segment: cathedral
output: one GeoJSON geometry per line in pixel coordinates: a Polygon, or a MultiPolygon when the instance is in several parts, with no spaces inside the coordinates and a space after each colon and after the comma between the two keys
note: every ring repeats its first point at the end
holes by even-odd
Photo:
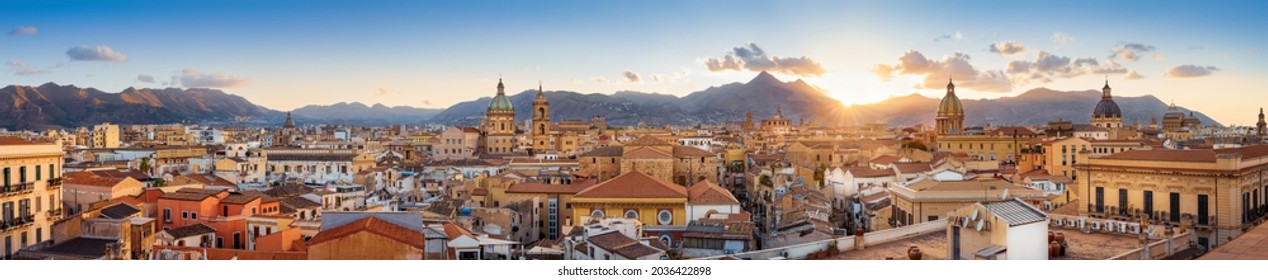
{"type": "Polygon", "coordinates": [[[515,143],[515,110],[510,100],[505,94],[505,86],[499,78],[496,95],[491,102],[486,111],[486,117],[482,131],[484,138],[484,146],[486,154],[512,154],[515,143]]]}
{"type": "Polygon", "coordinates": [[[1101,101],[1097,104],[1092,113],[1091,120],[1091,124],[1096,127],[1110,130],[1122,127],[1123,120],[1120,108],[1111,96],[1111,88],[1108,84],[1108,79],[1102,89],[1103,93],[1101,101]]]}
{"type": "Polygon", "coordinates": [[[940,103],[936,118],[936,129],[937,135],[953,135],[962,133],[964,126],[964,122],[965,114],[960,99],[956,96],[954,83],[949,79],[947,87],[946,94],[940,103]]]}

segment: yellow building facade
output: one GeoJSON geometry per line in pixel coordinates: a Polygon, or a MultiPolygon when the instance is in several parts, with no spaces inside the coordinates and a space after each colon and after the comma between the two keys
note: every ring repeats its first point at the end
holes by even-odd
{"type": "Polygon", "coordinates": [[[582,225],[596,218],[607,217],[615,217],[635,219],[646,225],[675,226],[683,226],[687,225],[686,206],[688,196],[685,187],[636,171],[623,174],[613,179],[596,184],[580,191],[572,198],[573,224],[582,225]]]}

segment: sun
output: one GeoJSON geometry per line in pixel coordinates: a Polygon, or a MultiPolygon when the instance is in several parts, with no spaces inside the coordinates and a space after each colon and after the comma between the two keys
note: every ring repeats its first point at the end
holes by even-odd
{"type": "Polygon", "coordinates": [[[917,78],[903,76],[895,77],[888,81],[883,81],[875,75],[870,73],[849,73],[851,74],[828,75],[821,77],[805,79],[808,83],[820,87],[829,97],[840,100],[845,106],[878,103],[892,97],[906,95],[916,91],[910,86],[919,82],[917,78]]]}

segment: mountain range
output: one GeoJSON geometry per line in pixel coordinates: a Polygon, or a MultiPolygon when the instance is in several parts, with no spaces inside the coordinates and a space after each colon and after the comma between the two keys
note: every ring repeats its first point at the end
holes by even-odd
{"type": "MultiPolygon", "coordinates": [[[[623,126],[644,122],[650,125],[685,125],[742,122],[746,113],[751,111],[755,122],[771,117],[779,107],[786,118],[830,125],[844,125],[883,122],[898,126],[931,123],[940,100],[915,94],[893,97],[877,103],[847,106],[802,80],[784,82],[763,71],[746,83],[732,83],[711,87],[680,97],[666,94],[625,91],[609,94],[566,91],[545,91],[553,120],[588,120],[594,116],[605,116],[609,124],[623,126]]],[[[129,88],[117,93],[108,93],[95,89],[48,83],[37,87],[16,85],[0,88],[0,127],[12,129],[32,129],[89,126],[103,122],[127,124],[174,123],[217,123],[259,125],[279,125],[286,114],[254,104],[242,97],[212,89],[143,89],[129,88]]],[[[991,99],[963,99],[967,125],[1035,125],[1058,119],[1088,123],[1091,110],[1101,98],[1099,90],[1065,91],[1037,88],[1016,96],[991,99]]],[[[355,102],[305,106],[291,112],[299,124],[328,123],[372,125],[434,123],[476,125],[484,115],[491,95],[440,109],[420,108],[404,106],[367,105],[355,102]]],[[[1137,122],[1148,124],[1152,118],[1161,118],[1169,106],[1151,95],[1134,97],[1114,97],[1124,113],[1125,124],[1137,122]]],[[[528,120],[536,90],[526,90],[509,96],[519,120],[528,120]]],[[[1192,113],[1205,124],[1219,124],[1200,112],[1192,113]]],[[[1191,110],[1178,108],[1188,115],[1191,110]]]]}

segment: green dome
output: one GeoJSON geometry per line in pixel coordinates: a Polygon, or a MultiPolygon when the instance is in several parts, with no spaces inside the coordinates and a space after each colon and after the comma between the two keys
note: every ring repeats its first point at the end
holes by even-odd
{"type": "Polygon", "coordinates": [[[512,104],[509,99],[504,94],[500,94],[495,96],[490,104],[488,108],[489,111],[513,111],[514,109],[512,104]]]}
{"type": "Polygon", "coordinates": [[[509,99],[505,96],[504,86],[500,78],[497,87],[497,95],[493,99],[490,104],[487,110],[490,111],[514,111],[513,106],[509,99]]]}

